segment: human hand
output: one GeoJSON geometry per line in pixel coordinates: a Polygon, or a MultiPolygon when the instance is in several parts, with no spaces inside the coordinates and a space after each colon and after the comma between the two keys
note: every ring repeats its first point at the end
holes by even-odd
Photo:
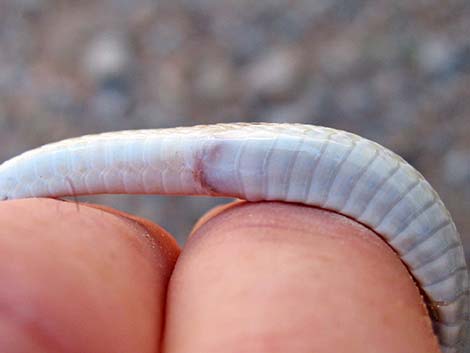
{"type": "Polygon", "coordinates": [[[236,203],[214,210],[200,220],[179,257],[180,250],[172,237],[153,223],[108,208],[43,199],[0,202],[0,352],[159,352],[166,353],[189,352],[203,353],[266,352],[362,352],[398,353],[403,352],[439,352],[437,341],[432,332],[431,322],[417,287],[397,255],[372,231],[344,216],[310,207],[272,202],[256,203],[236,203]]]}

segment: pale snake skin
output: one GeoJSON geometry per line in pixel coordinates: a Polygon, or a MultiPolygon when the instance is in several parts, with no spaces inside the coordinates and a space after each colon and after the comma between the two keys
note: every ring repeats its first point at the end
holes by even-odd
{"type": "Polygon", "coordinates": [[[24,153],[0,165],[0,200],[34,197],[56,197],[87,194],[128,193],[230,196],[251,201],[278,200],[322,207],[353,218],[378,233],[400,256],[424,293],[442,351],[448,353],[466,353],[468,348],[470,300],[469,279],[462,243],[453,221],[439,197],[423,176],[397,155],[376,143],[350,133],[329,128],[298,124],[239,123],[195,126],[169,129],[124,131],[85,136],[46,145],[24,153]]]}

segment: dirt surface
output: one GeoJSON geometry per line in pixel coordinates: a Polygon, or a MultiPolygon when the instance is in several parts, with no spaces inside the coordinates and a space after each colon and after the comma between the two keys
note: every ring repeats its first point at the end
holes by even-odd
{"type": "MultiPolygon", "coordinates": [[[[470,19],[470,2],[466,0],[437,1],[343,0],[181,0],[177,1],[125,0],[78,1],[42,0],[1,0],[0,8],[0,161],[41,144],[87,133],[125,129],[165,127],[203,123],[244,121],[298,122],[329,126],[354,132],[391,148],[423,173],[439,193],[451,212],[462,235],[470,258],[470,19]]],[[[149,196],[100,196],[87,199],[139,214],[162,224],[182,241],[200,214],[222,200],[149,196]]]]}

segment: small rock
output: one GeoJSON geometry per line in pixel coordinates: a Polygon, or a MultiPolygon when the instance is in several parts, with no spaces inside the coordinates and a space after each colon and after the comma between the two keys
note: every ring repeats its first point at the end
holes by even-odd
{"type": "Polygon", "coordinates": [[[123,33],[107,32],[101,34],[93,39],[86,52],[84,60],[84,68],[90,77],[95,83],[97,90],[92,100],[91,107],[95,114],[106,119],[121,117],[127,113],[130,108],[133,99],[132,84],[132,70],[134,62],[130,44],[123,33]]]}
{"type": "Polygon", "coordinates": [[[444,159],[444,175],[446,179],[450,184],[454,184],[459,185],[459,184],[466,185],[470,184],[470,155],[469,151],[463,150],[452,150],[448,152],[444,159]]]}
{"type": "Polygon", "coordinates": [[[266,98],[282,99],[290,96],[299,83],[302,73],[301,58],[297,50],[290,48],[276,48],[258,58],[247,70],[246,83],[249,94],[266,98]]]}
{"type": "Polygon", "coordinates": [[[85,52],[84,63],[85,72],[96,81],[101,81],[116,77],[129,76],[133,62],[133,57],[127,37],[121,33],[107,32],[99,35],[92,40],[85,52]]]}
{"type": "Polygon", "coordinates": [[[423,41],[418,50],[417,57],[420,68],[427,74],[435,74],[444,73],[450,70],[454,64],[454,48],[451,46],[450,41],[444,38],[439,38],[433,37],[423,41]]]}

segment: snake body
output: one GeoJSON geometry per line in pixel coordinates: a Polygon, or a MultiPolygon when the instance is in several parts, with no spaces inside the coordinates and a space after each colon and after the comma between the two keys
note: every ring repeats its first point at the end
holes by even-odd
{"type": "Polygon", "coordinates": [[[469,279],[461,239],[447,210],[437,194],[422,175],[397,155],[376,143],[353,134],[329,128],[298,124],[252,124],[238,123],[151,130],[124,131],[85,136],[49,144],[22,154],[0,165],[0,200],[34,197],[54,197],[89,194],[122,193],[230,196],[251,201],[278,200],[316,206],[335,211],[352,218],[374,230],[397,252],[422,290],[443,352],[464,353],[469,333],[469,279]]]}

